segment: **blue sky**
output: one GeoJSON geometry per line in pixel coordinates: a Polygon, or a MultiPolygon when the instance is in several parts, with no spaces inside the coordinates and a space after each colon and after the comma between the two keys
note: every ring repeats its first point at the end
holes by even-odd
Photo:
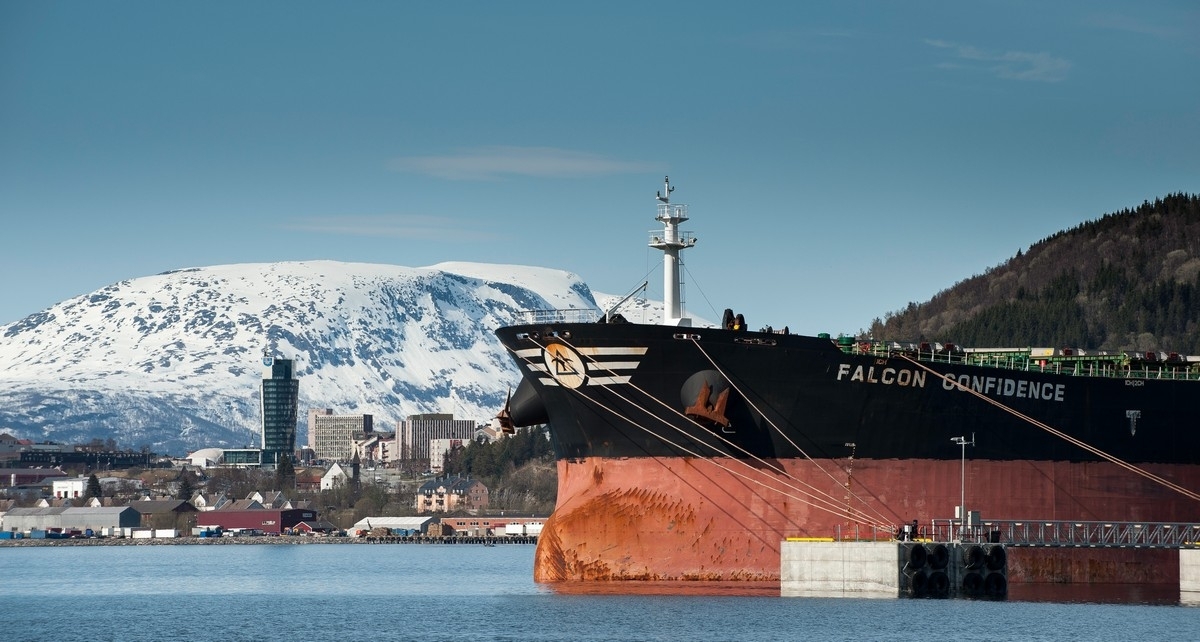
{"type": "Polygon", "coordinates": [[[0,325],[117,281],[184,267],[233,263],[323,259],[422,266],[450,260],[535,265],[575,271],[599,291],[621,295],[649,278],[651,296],[661,296],[660,254],[646,247],[663,176],[669,174],[700,243],[684,254],[688,310],[714,320],[726,306],[745,314],[752,328],[767,324],[805,333],[848,332],[989,268],[1054,232],[1171,192],[1200,193],[1200,8],[1190,2],[875,2],[857,3],[601,2],[312,3],[308,2],[7,2],[0,2],[0,325]]]}

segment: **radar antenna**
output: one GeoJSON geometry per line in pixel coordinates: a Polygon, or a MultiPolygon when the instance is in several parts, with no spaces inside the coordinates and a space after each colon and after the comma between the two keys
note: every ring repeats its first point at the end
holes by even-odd
{"type": "Polygon", "coordinates": [[[679,230],[679,224],[688,220],[687,205],[670,203],[669,198],[674,189],[669,182],[669,177],[664,177],[664,189],[656,194],[658,202],[656,220],[663,224],[663,230],[651,232],[650,247],[663,251],[664,255],[664,294],[663,325],[690,326],[692,321],[683,315],[681,265],[680,253],[684,250],[695,246],[696,239],[693,233],[679,230]]]}
{"type": "Polygon", "coordinates": [[[669,176],[664,176],[664,190],[662,191],[656,192],[656,196],[657,200],[664,204],[669,203],[669,199],[670,193],[674,191],[674,187],[670,186],[669,180],[669,176]]]}

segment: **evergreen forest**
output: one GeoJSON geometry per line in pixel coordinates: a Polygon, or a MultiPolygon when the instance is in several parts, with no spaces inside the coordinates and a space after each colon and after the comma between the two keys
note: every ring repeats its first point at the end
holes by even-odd
{"type": "Polygon", "coordinates": [[[940,292],[926,303],[912,303],[873,322],[869,332],[874,338],[901,341],[939,341],[979,347],[1071,347],[1100,350],[1136,352],[1150,351],[1200,355],[1200,195],[1173,194],[1131,209],[1111,213],[1039,241],[1002,264],[940,292]]]}

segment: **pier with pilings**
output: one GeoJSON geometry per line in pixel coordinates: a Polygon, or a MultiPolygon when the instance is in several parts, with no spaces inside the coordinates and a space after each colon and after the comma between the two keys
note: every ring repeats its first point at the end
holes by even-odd
{"type": "Polygon", "coordinates": [[[886,528],[868,528],[837,532],[837,537],[821,540],[795,538],[781,543],[781,594],[789,596],[906,597],[954,598],[959,597],[1003,599],[1009,584],[1178,584],[1182,600],[1200,601],[1200,524],[1061,520],[977,520],[963,528],[958,520],[936,520],[897,530],[890,542],[886,528]]]}
{"type": "Polygon", "coordinates": [[[1001,544],[948,542],[824,542],[791,540],[781,544],[781,595],[788,597],[966,598],[979,599],[1005,599],[1008,591],[1006,547],[1001,544]]]}

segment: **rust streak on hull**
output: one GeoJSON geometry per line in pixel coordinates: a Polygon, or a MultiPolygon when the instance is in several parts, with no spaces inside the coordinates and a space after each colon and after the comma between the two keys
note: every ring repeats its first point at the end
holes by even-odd
{"type": "MultiPolygon", "coordinates": [[[[864,538],[889,535],[891,524],[949,518],[959,501],[960,462],[952,461],[855,459],[848,502],[853,508],[880,515],[880,531],[809,504],[800,493],[785,486],[803,487],[775,473],[750,470],[726,458],[720,465],[763,482],[760,486],[703,459],[661,458],[597,458],[558,461],[559,504],[545,525],[535,555],[534,578],[540,582],[603,581],[779,581],[779,543],[789,536],[864,538]]],[[[966,473],[967,508],[981,511],[983,518],[1140,521],[1184,521],[1197,518],[1195,502],[1132,477],[1112,464],[1089,462],[972,461],[966,473]]],[[[847,498],[845,460],[789,460],[780,462],[791,476],[836,498],[847,498]]],[[[1200,471],[1169,466],[1147,468],[1187,487],[1200,486],[1200,471]]],[[[1046,561],[1042,567],[1030,566],[1028,572],[1018,569],[1014,580],[1045,581],[1067,562],[1046,561]]],[[[1111,575],[1129,577],[1132,571],[1117,562],[1088,568],[1095,580],[1111,575]]]]}

